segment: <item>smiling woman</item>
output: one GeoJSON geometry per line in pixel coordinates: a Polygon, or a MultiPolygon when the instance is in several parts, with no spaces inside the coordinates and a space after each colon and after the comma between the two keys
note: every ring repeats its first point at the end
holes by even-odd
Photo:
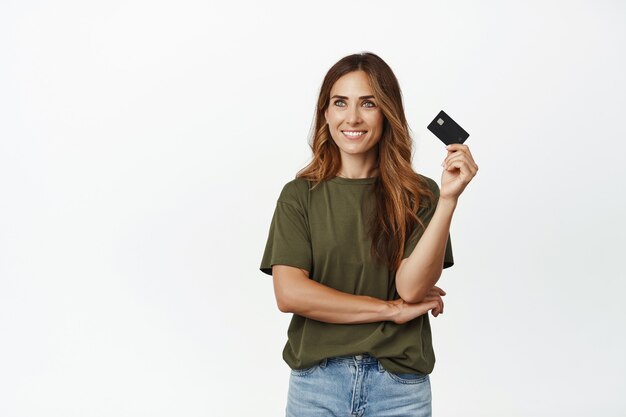
{"type": "Polygon", "coordinates": [[[458,196],[477,170],[466,145],[460,145],[448,150],[441,191],[434,180],[413,171],[411,161],[412,142],[404,112],[399,85],[390,67],[377,55],[366,52],[345,57],[332,66],[324,78],[318,100],[312,144],[313,160],[284,186],[277,200],[260,268],[266,275],[272,275],[277,305],[281,311],[293,314],[282,356],[291,369],[286,412],[288,417],[316,416],[323,412],[335,415],[359,414],[397,416],[431,416],[430,374],[435,362],[428,313],[436,317],[443,312],[444,291],[435,285],[443,269],[454,264],[449,229],[458,196]]]}
{"type": "Polygon", "coordinates": [[[375,168],[378,150],[376,146],[381,138],[384,117],[380,109],[376,104],[375,96],[371,94],[371,89],[368,76],[365,71],[360,70],[347,73],[336,81],[331,90],[330,104],[325,111],[324,115],[331,135],[341,153],[343,174],[338,175],[350,178],[357,178],[362,175],[369,177],[375,176],[377,171],[375,168]],[[372,172],[362,172],[363,165],[373,167],[372,172]]]}

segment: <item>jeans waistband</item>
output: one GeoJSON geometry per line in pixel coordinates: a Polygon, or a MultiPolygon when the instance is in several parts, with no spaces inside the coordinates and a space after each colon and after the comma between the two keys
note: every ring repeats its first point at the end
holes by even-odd
{"type": "Polygon", "coordinates": [[[344,361],[362,363],[374,363],[379,362],[377,358],[367,353],[360,353],[362,354],[336,356],[327,358],[328,361],[344,361]]]}

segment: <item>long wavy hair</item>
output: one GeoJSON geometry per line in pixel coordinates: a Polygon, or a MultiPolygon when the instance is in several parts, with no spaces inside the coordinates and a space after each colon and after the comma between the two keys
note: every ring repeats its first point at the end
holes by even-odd
{"type": "Polygon", "coordinates": [[[423,222],[417,215],[419,208],[434,204],[435,198],[425,179],[413,171],[411,160],[413,143],[404,111],[400,86],[394,73],[387,63],[374,53],[362,52],[346,56],[333,65],[326,74],[320,89],[314,121],[314,128],[311,132],[309,143],[313,154],[311,162],[296,174],[296,178],[303,178],[311,181],[313,190],[321,182],[336,177],[341,168],[340,150],[332,138],[324,114],[329,105],[331,88],[338,79],[349,72],[361,70],[368,75],[370,86],[384,116],[382,135],[376,146],[378,150],[378,175],[374,183],[375,208],[370,219],[368,233],[372,241],[371,255],[391,270],[396,271],[402,259],[407,238],[416,225],[425,229],[423,222]]]}

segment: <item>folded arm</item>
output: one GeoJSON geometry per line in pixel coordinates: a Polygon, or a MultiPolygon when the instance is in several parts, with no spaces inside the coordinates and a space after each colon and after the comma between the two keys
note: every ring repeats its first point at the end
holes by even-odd
{"type": "Polygon", "coordinates": [[[452,217],[458,201],[440,198],[434,213],[429,223],[417,244],[408,258],[403,259],[396,273],[396,288],[400,297],[408,303],[416,303],[422,301],[440,278],[442,272],[446,246],[452,217]]]}
{"type": "Polygon", "coordinates": [[[435,289],[419,304],[409,304],[400,299],[389,301],[363,295],[356,295],[340,291],[322,284],[309,278],[307,270],[285,265],[272,265],[272,271],[276,300],[280,311],[293,313],[320,321],[331,323],[343,323],[352,324],[385,321],[392,321],[396,323],[403,323],[434,309],[433,316],[443,311],[443,303],[441,296],[446,294],[443,290],[435,289]]]}

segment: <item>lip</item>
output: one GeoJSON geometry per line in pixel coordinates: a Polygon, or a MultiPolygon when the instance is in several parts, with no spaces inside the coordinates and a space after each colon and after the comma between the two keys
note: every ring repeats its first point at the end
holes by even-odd
{"type": "Polygon", "coordinates": [[[343,130],[341,131],[343,135],[346,139],[348,139],[354,141],[358,140],[362,138],[366,135],[367,135],[368,131],[360,130],[343,130]],[[357,137],[353,137],[345,134],[344,132],[362,132],[364,133],[357,137]]]}

